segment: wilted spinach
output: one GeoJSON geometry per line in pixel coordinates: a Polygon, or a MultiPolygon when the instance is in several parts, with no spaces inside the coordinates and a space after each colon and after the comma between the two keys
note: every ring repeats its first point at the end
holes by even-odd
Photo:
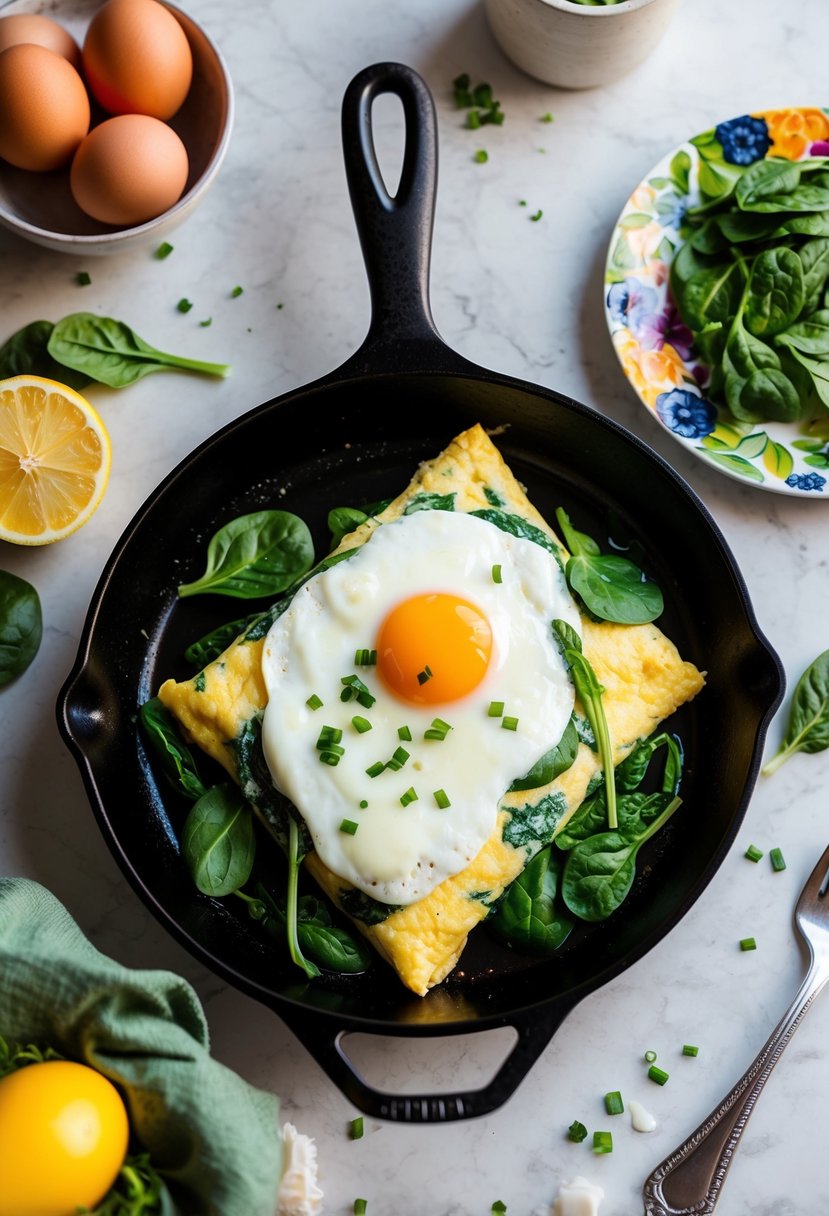
{"type": "Polygon", "coordinates": [[[523,777],[513,781],[508,792],[536,789],[549,783],[572,766],[577,754],[579,741],[574,718],[571,716],[558,744],[543,755],[523,777]]]}
{"type": "Polygon", "coordinates": [[[825,750],[829,745],[829,650],[821,653],[803,672],[794,690],[786,730],[780,748],[762,768],[762,773],[768,776],[775,772],[785,761],[798,752],[812,754],[825,750]]]}
{"type": "Polygon", "coordinates": [[[221,625],[191,644],[185,649],[184,656],[186,660],[200,670],[217,657],[258,618],[260,614],[252,614],[251,616],[234,620],[221,625]]]}
{"type": "Polygon", "coordinates": [[[39,596],[34,586],[24,579],[9,572],[0,570],[0,687],[5,686],[24,672],[37,654],[42,638],[42,610],[39,596]]]}
{"type": "Polygon", "coordinates": [[[624,624],[646,623],[655,619],[662,613],[664,605],[661,591],[653,581],[647,579],[641,569],[628,559],[617,555],[601,555],[597,542],[587,535],[574,529],[568,516],[561,507],[555,513],[566,546],[571,554],[565,565],[565,576],[570,587],[579,597],[589,612],[599,619],[624,624]]]}
{"type": "Polygon", "coordinates": [[[299,868],[303,856],[300,850],[300,838],[296,821],[291,817],[289,827],[287,900],[286,911],[286,929],[290,956],[295,965],[301,968],[310,979],[320,975],[319,968],[304,956],[298,935],[298,882],[299,868]]]}
{"type": "Polygon", "coordinates": [[[289,512],[277,510],[264,510],[237,517],[218,530],[208,544],[206,570],[200,578],[177,587],[181,597],[207,593],[245,599],[275,595],[284,590],[309,568],[313,561],[313,543],[309,528],[301,518],[289,512]]]}
{"type": "Polygon", "coordinates": [[[140,705],[139,718],[147,739],[160,761],[164,774],[176,790],[185,797],[194,801],[199,799],[208,791],[201,779],[192,753],[182,738],[173,718],[157,696],[140,705]]]}
{"type": "Polygon", "coordinates": [[[333,550],[339,545],[343,537],[367,521],[370,517],[366,512],[357,508],[339,507],[329,511],[327,520],[329,530],[331,534],[330,547],[333,550]]]}
{"type": "Polygon", "coordinates": [[[216,898],[231,894],[243,886],[250,876],[255,856],[256,844],[252,810],[237,787],[227,782],[212,787],[195,802],[188,815],[183,828],[181,841],[183,857],[195,884],[202,893],[216,898]]]}
{"type": "Polygon", "coordinates": [[[530,955],[546,956],[558,950],[573,928],[573,919],[557,909],[555,900],[561,863],[548,846],[537,853],[510,886],[486,922],[488,928],[496,939],[519,952],[530,955]]]}
{"type": "Polygon", "coordinates": [[[56,323],[48,340],[47,349],[49,355],[60,365],[112,388],[124,387],[154,372],[176,370],[200,373],[218,377],[226,377],[230,370],[229,365],[196,360],[159,351],[141,338],[124,322],[86,312],[78,312],[66,316],[56,323]]]}
{"type": "MultiPolygon", "coordinates": [[[[371,952],[364,942],[344,929],[334,924],[327,906],[312,895],[300,896],[297,905],[297,938],[304,953],[320,966],[333,971],[351,974],[363,972],[371,966],[371,952]]],[[[287,933],[286,912],[262,883],[255,883],[254,891],[264,910],[261,922],[266,930],[281,941],[285,941],[287,933]]]]}

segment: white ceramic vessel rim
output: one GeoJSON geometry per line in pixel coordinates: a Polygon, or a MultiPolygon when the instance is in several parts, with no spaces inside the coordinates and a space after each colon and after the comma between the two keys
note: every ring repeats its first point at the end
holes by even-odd
{"type": "Polygon", "coordinates": [[[606,19],[643,8],[658,2],[658,0],[622,0],[622,3],[616,4],[594,6],[575,3],[571,0],[529,0],[540,8],[551,8],[573,16],[595,19],[606,19]]]}

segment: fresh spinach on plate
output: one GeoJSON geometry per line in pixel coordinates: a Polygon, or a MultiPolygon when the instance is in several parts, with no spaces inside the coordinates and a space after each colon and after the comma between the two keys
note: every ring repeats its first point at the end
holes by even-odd
{"type": "Polygon", "coordinates": [[[0,688],[8,684],[23,673],[33,661],[39,649],[42,638],[42,610],[39,596],[34,586],[24,579],[7,571],[0,570],[0,688]]]}
{"type": "Polygon", "coordinates": [[[588,611],[596,618],[622,624],[638,624],[652,622],[662,613],[664,606],[662,593],[656,583],[647,579],[641,569],[628,559],[617,555],[602,555],[597,541],[573,527],[569,517],[561,507],[554,513],[570,556],[565,565],[565,576],[572,591],[576,593],[588,611]]]}
{"type": "Polygon", "coordinates": [[[208,544],[205,572],[196,580],[178,586],[179,597],[209,593],[244,599],[278,595],[311,567],[314,555],[311,533],[305,521],[291,512],[271,509],[254,512],[234,518],[217,531],[208,544]]]}
{"type": "Polygon", "coordinates": [[[825,750],[829,745],[829,650],[823,652],[808,666],[800,677],[793,694],[786,730],[779,749],[763,767],[761,771],[766,776],[773,774],[784,762],[799,752],[811,754],[825,750]]]}

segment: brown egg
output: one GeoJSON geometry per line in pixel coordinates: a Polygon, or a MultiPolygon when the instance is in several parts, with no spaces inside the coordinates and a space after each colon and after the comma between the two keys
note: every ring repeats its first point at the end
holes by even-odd
{"type": "Polygon", "coordinates": [[[138,113],[168,120],[180,108],[190,87],[193,68],[192,53],[183,29],[171,12],[156,0],[108,0],[92,17],[84,40],[82,54],[84,71],[90,90],[104,109],[115,115],[138,113]]]}
{"type": "Polygon", "coordinates": [[[19,168],[42,171],[58,168],[70,159],[89,129],[90,105],[86,90],[79,74],[64,57],[40,45],[21,43],[7,48],[0,53],[0,156],[19,168]]]}
{"type": "Polygon", "coordinates": [[[80,209],[101,222],[121,227],[133,226],[157,217],[176,203],[183,193],[189,169],[187,152],[180,138],[169,125],[151,116],[131,114],[113,117],[93,128],[77,149],[70,171],[71,191],[80,209]]]}
{"type": "Polygon", "coordinates": [[[61,25],[42,14],[27,14],[21,13],[0,17],[0,52],[13,45],[24,43],[33,43],[47,48],[67,59],[77,70],[81,66],[81,52],[78,44],[70,33],[61,25]]]}

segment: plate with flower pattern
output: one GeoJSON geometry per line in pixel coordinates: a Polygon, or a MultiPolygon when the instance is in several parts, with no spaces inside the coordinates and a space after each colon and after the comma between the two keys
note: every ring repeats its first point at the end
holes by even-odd
{"type": "MultiPolygon", "coordinates": [[[[604,310],[613,345],[625,375],[650,414],[683,446],[726,475],[765,490],[812,499],[829,499],[829,350],[816,356],[784,349],[786,334],[764,339],[760,367],[784,368],[793,379],[811,365],[809,392],[818,406],[798,421],[763,421],[740,407],[740,396],[725,398],[725,368],[719,366],[736,322],[727,308],[706,330],[722,332],[705,345],[706,334],[692,332],[677,305],[677,295],[706,261],[711,262],[727,244],[743,275],[738,291],[750,280],[743,256],[748,246],[729,243],[749,238],[722,225],[710,250],[699,235],[702,212],[723,212],[727,199],[748,197],[737,188],[747,172],[757,179],[759,161],[775,162],[763,170],[813,182],[811,202],[784,243],[797,253],[809,241],[811,259],[829,263],[829,108],[804,107],[753,112],[724,121],[684,143],[663,157],[629,197],[613,230],[604,275],[604,310]],[[711,353],[719,342],[719,360],[711,353]]],[[[762,245],[776,222],[761,208],[740,229],[754,225],[751,248],[763,250],[781,242],[782,228],[762,245]]],[[[825,285],[822,306],[829,321],[829,285],[825,285]]],[[[803,321],[798,314],[788,331],[789,337],[803,321]]],[[[736,316],[742,326],[742,303],[736,316]]],[[[748,346],[758,341],[747,333],[748,346]]]]}

